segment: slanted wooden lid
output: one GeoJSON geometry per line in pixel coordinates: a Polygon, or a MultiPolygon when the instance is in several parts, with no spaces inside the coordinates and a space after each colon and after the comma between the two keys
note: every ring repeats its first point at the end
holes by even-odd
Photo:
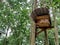
{"type": "Polygon", "coordinates": [[[38,8],[33,11],[32,10],[31,16],[34,21],[35,21],[37,15],[38,16],[49,15],[49,9],[45,7],[44,8],[42,7],[43,8],[38,8]]]}
{"type": "Polygon", "coordinates": [[[48,8],[38,8],[33,11],[35,12],[37,16],[49,15],[49,11],[48,8]]]}

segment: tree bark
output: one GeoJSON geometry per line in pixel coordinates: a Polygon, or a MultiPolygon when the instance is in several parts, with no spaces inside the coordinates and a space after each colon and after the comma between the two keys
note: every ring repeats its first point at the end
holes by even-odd
{"type": "MultiPolygon", "coordinates": [[[[54,31],[55,41],[55,45],[59,45],[58,33],[57,25],[56,16],[54,14],[56,12],[53,12],[54,19],[54,31]]],[[[52,10],[55,11],[55,10],[56,9],[52,10]]]]}
{"type": "Polygon", "coordinates": [[[49,45],[48,37],[47,33],[48,34],[47,30],[45,29],[44,33],[45,35],[45,41],[44,45],[49,45]]]}
{"type": "MultiPolygon", "coordinates": [[[[56,18],[55,14],[56,10],[55,8],[54,10],[52,6],[53,15],[54,21],[54,34],[55,38],[54,42],[55,40],[55,45],[59,45],[58,33],[57,24],[56,18]]],[[[53,0],[50,0],[50,4],[52,4],[53,0]]]]}
{"type": "MultiPolygon", "coordinates": [[[[30,18],[31,20],[31,45],[36,45],[35,42],[35,27],[36,29],[35,23],[32,18],[30,18]]],[[[34,11],[37,7],[37,0],[32,1],[34,2],[33,5],[32,11],[33,9],[34,11]]]]}
{"type": "Polygon", "coordinates": [[[32,20],[31,27],[31,45],[35,45],[35,24],[32,20]]]}
{"type": "Polygon", "coordinates": [[[33,9],[31,10],[35,10],[38,6],[37,5],[37,0],[33,0],[33,9]]]}
{"type": "Polygon", "coordinates": [[[54,15],[54,31],[55,41],[55,45],[59,45],[58,33],[58,31],[56,21],[56,20],[54,15]]]}

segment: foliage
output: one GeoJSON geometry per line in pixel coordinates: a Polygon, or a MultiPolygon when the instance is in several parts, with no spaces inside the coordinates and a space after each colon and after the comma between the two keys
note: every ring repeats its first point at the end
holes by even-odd
{"type": "MultiPolygon", "coordinates": [[[[31,12],[31,9],[32,9],[32,4],[31,3],[32,3],[32,1],[29,2],[29,5],[28,3],[27,0],[7,0],[7,2],[2,2],[0,3],[0,29],[2,29],[2,31],[4,31],[5,33],[7,33],[7,35],[5,34],[6,36],[4,38],[2,38],[2,40],[0,41],[0,45],[4,45],[5,43],[8,42],[8,44],[5,45],[30,45],[30,19],[29,19],[29,14],[31,12]],[[8,33],[7,32],[11,29],[11,31],[9,37],[8,37],[8,33]],[[6,32],[6,31],[8,31],[6,32]]],[[[60,10],[60,1],[58,0],[49,1],[49,0],[47,0],[45,1],[46,2],[47,7],[52,7],[56,9],[56,12],[55,13],[56,13],[56,17],[57,17],[57,24],[60,25],[60,22],[59,19],[60,19],[59,15],[60,11],[59,11],[60,10]],[[59,10],[58,9],[59,9],[59,10]]],[[[49,34],[48,35],[49,35],[49,42],[50,42],[50,45],[54,45],[54,41],[53,41],[54,40],[53,37],[54,37],[54,33],[53,32],[54,32],[52,29],[50,31],[48,31],[49,34]],[[53,34],[53,35],[52,35],[53,34]]],[[[37,40],[38,43],[38,45],[40,45],[43,44],[43,41],[44,41],[44,33],[42,33],[39,35],[38,36],[36,40],[37,40]],[[42,41],[42,42],[41,41],[42,41]]],[[[40,6],[43,6],[44,3],[42,3],[42,1],[41,1],[41,5],[40,6]]],[[[1,36],[3,36],[1,35],[1,36]]],[[[44,0],[43,1],[44,1],[44,0]]],[[[60,28],[60,27],[59,28],[60,28]]],[[[60,32],[60,31],[59,31],[60,32]]]]}

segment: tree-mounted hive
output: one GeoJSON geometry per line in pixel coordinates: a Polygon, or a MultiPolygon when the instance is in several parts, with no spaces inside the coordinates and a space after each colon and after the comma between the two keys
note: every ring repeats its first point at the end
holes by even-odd
{"type": "Polygon", "coordinates": [[[33,20],[36,24],[37,27],[44,28],[50,28],[51,26],[51,21],[49,12],[48,8],[38,8],[33,11],[32,12],[31,16],[33,20]]]}

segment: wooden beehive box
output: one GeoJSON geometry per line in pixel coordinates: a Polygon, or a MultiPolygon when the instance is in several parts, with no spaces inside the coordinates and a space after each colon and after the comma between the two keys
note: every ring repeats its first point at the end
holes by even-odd
{"type": "Polygon", "coordinates": [[[38,8],[33,11],[32,12],[31,16],[34,21],[35,22],[37,27],[43,28],[47,28],[51,27],[51,22],[49,12],[50,11],[46,8],[38,8]]]}
{"type": "Polygon", "coordinates": [[[40,27],[49,27],[50,25],[49,16],[47,15],[43,15],[45,16],[37,16],[36,19],[36,25],[40,27]]]}

